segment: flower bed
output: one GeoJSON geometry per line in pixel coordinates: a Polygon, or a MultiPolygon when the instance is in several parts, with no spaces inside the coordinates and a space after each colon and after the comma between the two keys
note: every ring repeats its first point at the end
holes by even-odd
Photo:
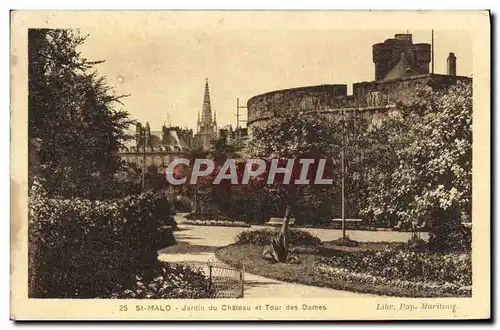
{"type": "MultiPolygon", "coordinates": [[[[372,275],[364,272],[361,263],[357,264],[361,270],[354,271],[348,268],[348,264],[333,267],[324,261],[333,259],[346,261],[351,255],[367,255],[362,252],[348,252],[341,250],[330,251],[326,254],[322,253],[320,248],[296,248],[300,264],[286,263],[280,263],[270,264],[262,258],[262,253],[265,247],[260,245],[248,244],[233,244],[219,249],[215,253],[218,259],[229,265],[236,266],[243,265],[248,273],[283,281],[347,291],[397,297],[458,297],[471,296],[471,285],[466,282],[447,282],[439,280],[414,279],[410,280],[399,278],[391,278],[387,276],[382,276],[379,271],[372,275]]],[[[467,271],[467,267],[455,271],[467,271]]],[[[464,256],[463,261],[467,260],[468,256],[464,256]]],[[[410,263],[406,268],[412,267],[410,263]]]]}
{"type": "Polygon", "coordinates": [[[446,293],[466,296],[471,294],[472,278],[472,272],[471,255],[466,253],[458,254],[443,254],[424,252],[414,252],[402,249],[394,248],[376,252],[371,251],[343,254],[336,256],[319,259],[315,265],[324,276],[332,278],[340,278],[350,281],[363,283],[382,284],[413,289],[433,290],[439,293],[446,293]]]}
{"type": "MultiPolygon", "coordinates": [[[[252,244],[262,246],[269,245],[271,238],[275,237],[279,233],[279,229],[264,229],[260,229],[240,232],[235,238],[235,244],[252,244]]],[[[294,229],[289,229],[289,241],[290,245],[301,246],[316,246],[321,243],[320,239],[306,231],[294,229]]]]}
{"type": "Polygon", "coordinates": [[[185,220],[184,219],[183,224],[191,225],[204,226],[213,226],[232,227],[251,227],[251,225],[241,221],[237,221],[215,220],[185,220]]]}
{"type": "Polygon", "coordinates": [[[345,268],[335,268],[318,262],[317,266],[317,270],[325,276],[352,282],[376,285],[381,285],[379,284],[414,290],[424,290],[433,291],[438,294],[443,293],[454,294],[462,296],[471,296],[472,285],[464,286],[459,284],[447,282],[419,281],[419,282],[389,278],[381,276],[377,276],[365,273],[357,273],[345,268]]]}
{"type": "Polygon", "coordinates": [[[185,219],[190,220],[195,220],[206,221],[213,220],[226,221],[231,222],[229,221],[235,220],[220,214],[214,215],[195,213],[193,212],[186,215],[185,214],[185,219]]]}
{"type": "MultiPolygon", "coordinates": [[[[153,272],[159,265],[157,254],[158,249],[175,244],[174,235],[166,235],[161,226],[175,226],[170,214],[166,198],[161,194],[149,192],[120,199],[108,200],[61,199],[49,197],[38,183],[34,183],[29,198],[29,225],[28,229],[29,245],[28,275],[29,279],[29,298],[109,298],[128,289],[133,290],[137,285],[136,277],[153,272]]],[[[200,295],[208,294],[203,287],[199,287],[200,295]]]]}

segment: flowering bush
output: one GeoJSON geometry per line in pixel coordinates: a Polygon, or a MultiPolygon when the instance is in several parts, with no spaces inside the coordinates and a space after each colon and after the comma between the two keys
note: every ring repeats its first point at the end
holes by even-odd
{"type": "Polygon", "coordinates": [[[340,279],[351,282],[363,283],[375,285],[386,285],[413,290],[419,292],[427,292],[427,295],[432,296],[436,296],[448,294],[462,296],[471,296],[472,289],[472,285],[462,285],[458,283],[426,281],[427,280],[413,281],[388,278],[388,277],[355,272],[349,270],[344,268],[337,268],[329,266],[325,264],[319,263],[316,269],[317,271],[327,277],[331,277],[336,279],[340,279]]]}
{"type": "Polygon", "coordinates": [[[212,220],[217,219],[215,220],[229,221],[227,222],[234,220],[234,219],[224,215],[220,214],[216,215],[204,214],[192,212],[186,215],[185,214],[185,219],[190,220],[196,220],[201,221],[212,220]]]}
{"type": "MultiPolygon", "coordinates": [[[[265,229],[251,230],[240,232],[235,238],[235,243],[240,244],[251,244],[263,246],[269,245],[272,238],[276,237],[279,232],[279,229],[269,229],[265,229]]],[[[320,244],[320,239],[306,231],[293,229],[289,229],[288,233],[289,244],[296,246],[316,246],[320,244]]]]}
{"type": "Polygon", "coordinates": [[[215,294],[202,271],[188,267],[184,265],[172,265],[168,263],[161,263],[161,265],[145,275],[135,276],[136,282],[132,288],[113,294],[111,298],[128,299],[167,299],[171,298],[184,299],[199,299],[214,298],[215,294]]]}
{"type": "Polygon", "coordinates": [[[136,285],[135,276],[158,266],[157,253],[158,249],[175,244],[175,240],[172,235],[166,236],[161,227],[165,225],[174,225],[173,219],[170,215],[167,201],[161,194],[150,192],[113,200],[101,201],[97,200],[93,201],[75,198],[71,199],[62,199],[48,198],[42,187],[35,182],[30,193],[29,202],[29,297],[58,298],[107,298],[117,292],[121,292],[136,285]]]}
{"type": "Polygon", "coordinates": [[[472,271],[471,256],[468,252],[460,254],[456,253],[443,254],[418,252],[402,249],[396,246],[379,252],[371,251],[344,254],[337,256],[319,259],[316,265],[322,272],[331,276],[341,276],[347,280],[366,282],[371,280],[375,284],[379,282],[384,284],[397,285],[409,287],[438,288],[446,293],[463,294],[469,292],[472,284],[472,271]]]}

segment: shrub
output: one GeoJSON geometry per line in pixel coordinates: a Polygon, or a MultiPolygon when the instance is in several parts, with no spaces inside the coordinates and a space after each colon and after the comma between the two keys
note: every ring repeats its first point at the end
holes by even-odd
{"type": "Polygon", "coordinates": [[[415,235],[412,235],[412,236],[406,244],[402,244],[402,248],[404,248],[410,251],[417,252],[424,252],[428,251],[428,245],[426,241],[422,239],[415,235]]]}
{"type": "Polygon", "coordinates": [[[208,281],[203,272],[183,265],[172,265],[168,263],[161,263],[158,267],[154,269],[145,276],[144,275],[136,276],[136,283],[132,288],[113,294],[112,298],[127,299],[170,299],[174,298],[181,299],[206,299],[215,297],[215,293],[211,289],[208,281]]]}
{"type": "Polygon", "coordinates": [[[344,254],[320,259],[319,263],[328,265],[334,268],[341,268],[356,273],[363,273],[375,276],[381,276],[392,279],[415,281],[432,281],[438,283],[454,283],[464,286],[470,286],[472,282],[472,270],[471,255],[467,253],[461,254],[452,253],[448,254],[432,253],[420,253],[402,250],[393,247],[382,251],[370,251],[344,254]]]}
{"type": "Polygon", "coordinates": [[[439,283],[426,280],[411,281],[391,278],[379,275],[375,275],[364,273],[353,272],[343,268],[332,267],[326,264],[318,263],[315,270],[328,280],[336,281],[340,280],[352,283],[359,283],[368,284],[372,286],[384,285],[390,287],[399,288],[403,288],[407,290],[413,298],[421,296],[429,297],[446,296],[452,295],[455,296],[463,296],[470,297],[472,294],[472,286],[464,286],[458,283],[444,282],[439,283]]]}
{"type": "Polygon", "coordinates": [[[183,212],[181,213],[191,212],[192,208],[191,205],[191,201],[188,197],[180,195],[176,195],[178,196],[175,196],[173,204],[176,212],[183,212]]]}
{"type": "MultiPolygon", "coordinates": [[[[252,244],[256,245],[265,246],[270,244],[271,238],[273,238],[279,233],[279,229],[265,229],[261,229],[244,231],[238,234],[235,238],[235,244],[252,244]]],[[[289,244],[296,246],[316,246],[320,244],[320,239],[306,231],[293,229],[289,229],[289,244]]]]}
{"type": "Polygon", "coordinates": [[[104,201],[94,201],[75,198],[71,199],[48,198],[41,186],[34,182],[29,198],[29,297],[52,298],[105,298],[128,287],[135,285],[135,275],[146,269],[156,267],[158,262],[156,252],[160,248],[175,244],[174,236],[162,241],[165,236],[160,227],[164,225],[174,225],[173,219],[169,214],[167,201],[161,194],[150,192],[124,198],[104,201]]]}
{"type": "Polygon", "coordinates": [[[333,245],[340,246],[355,247],[359,246],[359,242],[351,239],[347,236],[346,235],[345,239],[341,237],[341,238],[338,239],[331,242],[333,245]]]}
{"type": "Polygon", "coordinates": [[[471,251],[472,235],[471,228],[461,224],[455,223],[453,221],[447,222],[443,222],[435,227],[429,234],[429,248],[434,251],[446,252],[449,251],[471,251]]]}

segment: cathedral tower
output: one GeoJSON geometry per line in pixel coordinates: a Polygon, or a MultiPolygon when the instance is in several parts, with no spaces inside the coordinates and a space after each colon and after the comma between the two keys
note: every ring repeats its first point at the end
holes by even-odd
{"type": "Polygon", "coordinates": [[[206,151],[210,146],[210,141],[217,139],[217,130],[216,117],[215,110],[212,118],[212,111],[208,79],[207,77],[205,84],[203,103],[201,115],[201,119],[198,111],[197,132],[195,139],[197,146],[202,148],[206,151]]]}

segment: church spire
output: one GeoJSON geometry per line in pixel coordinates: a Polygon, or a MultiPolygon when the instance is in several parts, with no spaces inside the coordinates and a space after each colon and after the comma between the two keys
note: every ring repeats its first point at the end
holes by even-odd
{"type": "Polygon", "coordinates": [[[202,122],[207,123],[211,122],[212,120],[212,113],[211,106],[209,89],[208,78],[206,78],[205,88],[204,93],[204,97],[202,113],[202,122]]]}
{"type": "Polygon", "coordinates": [[[201,131],[200,130],[200,122],[201,124],[200,119],[200,111],[198,110],[197,125],[197,132],[201,131]]]}

